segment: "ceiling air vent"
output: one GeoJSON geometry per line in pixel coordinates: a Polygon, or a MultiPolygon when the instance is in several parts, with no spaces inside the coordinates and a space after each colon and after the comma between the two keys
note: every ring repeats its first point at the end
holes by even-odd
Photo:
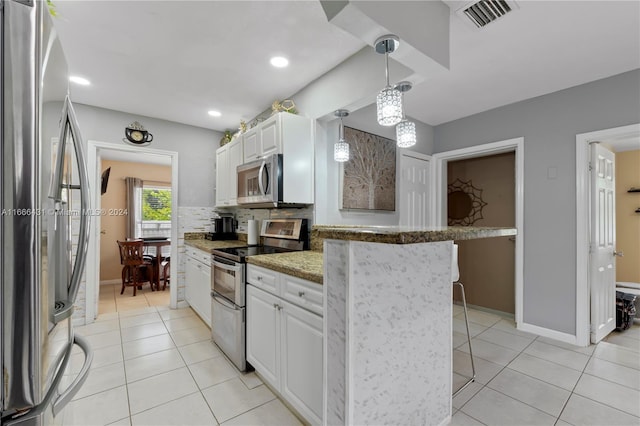
{"type": "Polygon", "coordinates": [[[458,10],[458,14],[466,16],[476,27],[481,28],[510,12],[516,7],[515,3],[512,1],[500,0],[480,0],[464,7],[458,10]]]}

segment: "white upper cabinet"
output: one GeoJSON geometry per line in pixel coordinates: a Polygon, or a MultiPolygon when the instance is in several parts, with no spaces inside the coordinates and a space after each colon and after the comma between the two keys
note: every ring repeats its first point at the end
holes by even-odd
{"type": "Polygon", "coordinates": [[[258,127],[254,127],[242,135],[243,143],[243,163],[255,160],[261,157],[260,153],[259,140],[259,136],[260,136],[258,127]]]}
{"type": "Polygon", "coordinates": [[[237,177],[236,170],[238,165],[242,164],[243,160],[243,146],[240,138],[228,145],[228,192],[229,206],[237,206],[237,177]]]}
{"type": "Polygon", "coordinates": [[[216,206],[237,206],[237,188],[236,169],[242,162],[243,155],[242,153],[243,149],[242,136],[216,150],[216,206]]]}
{"type": "MultiPolygon", "coordinates": [[[[314,204],[314,149],[312,131],[312,122],[309,118],[284,112],[280,112],[268,118],[243,134],[243,163],[251,162],[272,154],[283,154],[283,203],[314,204]]],[[[228,172],[235,175],[235,168],[228,172]]]]}
{"type": "Polygon", "coordinates": [[[271,154],[280,153],[285,154],[289,148],[295,145],[305,147],[311,149],[313,145],[311,131],[311,120],[305,117],[284,112],[280,112],[268,118],[243,134],[244,146],[244,155],[243,159],[245,163],[259,159],[271,154]]]}
{"type": "MultiPolygon", "coordinates": [[[[280,153],[282,152],[281,137],[282,118],[282,113],[275,115],[264,121],[260,127],[260,138],[261,156],[265,156],[271,154],[280,153]]],[[[292,115],[287,113],[286,113],[288,115],[292,115]]]]}
{"type": "Polygon", "coordinates": [[[228,167],[228,146],[226,145],[219,148],[216,152],[216,206],[223,206],[228,205],[229,200],[228,196],[229,192],[228,185],[228,178],[229,174],[228,167]]]}

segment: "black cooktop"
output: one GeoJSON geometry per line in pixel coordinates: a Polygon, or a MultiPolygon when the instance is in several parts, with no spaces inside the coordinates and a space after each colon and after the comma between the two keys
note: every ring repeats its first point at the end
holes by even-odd
{"type": "Polygon", "coordinates": [[[266,254],[270,254],[294,251],[294,250],[279,247],[269,246],[247,246],[243,247],[223,248],[213,249],[212,253],[217,256],[223,257],[238,262],[245,262],[247,256],[252,256],[266,254]]]}

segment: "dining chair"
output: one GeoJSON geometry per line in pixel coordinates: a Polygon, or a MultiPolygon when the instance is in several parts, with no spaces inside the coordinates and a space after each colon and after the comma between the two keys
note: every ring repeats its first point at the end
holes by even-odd
{"type": "MultiPolygon", "coordinates": [[[[163,284],[162,290],[164,291],[166,288],[167,284],[170,284],[170,257],[165,257],[161,264],[162,268],[163,284]]],[[[158,285],[159,287],[159,282],[158,285]]]]}
{"type": "Polygon", "coordinates": [[[136,292],[139,286],[148,281],[150,283],[152,291],[154,291],[153,284],[152,262],[145,257],[143,252],[144,246],[143,240],[131,240],[127,241],[117,241],[119,247],[120,259],[123,266],[122,273],[122,284],[121,295],[127,286],[133,286],[133,296],[136,296],[136,292]]]}

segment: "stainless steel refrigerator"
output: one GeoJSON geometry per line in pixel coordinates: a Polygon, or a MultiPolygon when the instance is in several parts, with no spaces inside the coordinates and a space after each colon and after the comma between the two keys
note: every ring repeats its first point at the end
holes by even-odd
{"type": "Polygon", "coordinates": [[[3,384],[0,389],[1,425],[51,425],[60,423],[62,409],[74,396],[87,377],[93,354],[84,339],[73,332],[72,315],[85,264],[88,239],[89,204],[88,183],[82,143],[72,104],[69,99],[68,71],[62,49],[45,2],[38,0],[2,0],[0,25],[1,43],[1,159],[0,163],[2,212],[0,229],[1,279],[0,306],[1,359],[3,384]],[[70,375],[68,367],[73,345],[78,345],[86,355],[79,374],[70,375]]]}

